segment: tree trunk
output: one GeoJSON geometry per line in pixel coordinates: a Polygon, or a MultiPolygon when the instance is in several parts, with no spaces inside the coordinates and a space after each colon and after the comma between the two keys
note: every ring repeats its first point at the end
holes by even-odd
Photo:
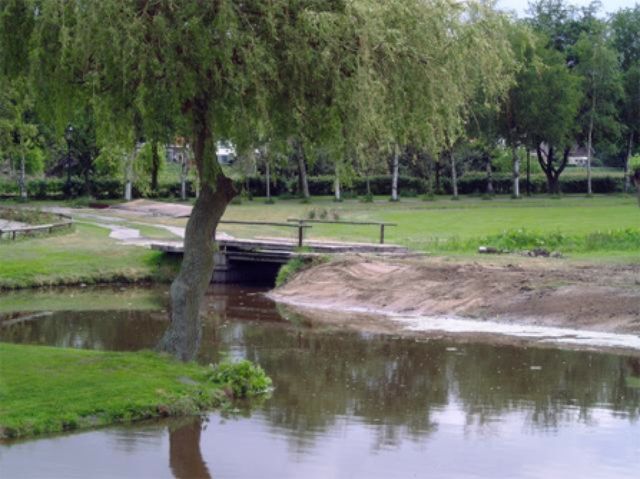
{"type": "Polygon", "coordinates": [[[136,154],[135,143],[133,150],[127,161],[126,165],[125,178],[125,188],[124,197],[125,201],[132,201],[132,184],[133,166],[133,162],[135,158],[136,154]]]}
{"type": "Polygon", "coordinates": [[[151,188],[152,192],[156,193],[158,188],[158,176],[160,165],[160,160],[158,150],[158,144],[156,141],[152,141],[151,146],[151,188]]]}
{"type": "Polygon", "coordinates": [[[296,152],[298,164],[299,180],[299,192],[305,200],[310,198],[305,159],[304,149],[301,141],[297,141],[297,150],[296,152]]]}
{"type": "Polygon", "coordinates": [[[638,201],[639,207],[640,205],[640,170],[636,170],[634,174],[633,179],[634,183],[635,183],[638,201]]]}
{"type": "Polygon", "coordinates": [[[435,175],[435,194],[440,194],[441,192],[441,174],[440,170],[441,166],[439,160],[436,160],[434,165],[435,175]]]}
{"type": "Polygon", "coordinates": [[[567,164],[570,151],[569,147],[564,148],[562,159],[557,167],[554,166],[556,161],[556,152],[552,146],[549,146],[546,155],[546,160],[545,162],[543,151],[540,143],[536,148],[537,155],[539,163],[547,179],[547,192],[550,194],[560,194],[560,186],[559,177],[564,170],[567,164]]]}
{"type": "Polygon", "coordinates": [[[21,150],[20,169],[20,173],[18,181],[20,193],[20,199],[24,201],[28,200],[27,199],[26,178],[26,162],[25,158],[24,151],[21,150]]]}
{"type": "Polygon", "coordinates": [[[366,194],[367,196],[371,196],[370,178],[368,173],[367,172],[366,179],[366,194]]]}
{"type": "Polygon", "coordinates": [[[452,148],[451,150],[450,148],[449,153],[451,165],[451,178],[453,194],[453,197],[457,199],[458,197],[457,173],[456,167],[455,156],[452,148]]]}
{"type": "Polygon", "coordinates": [[[171,323],[157,346],[158,350],[171,354],[184,361],[192,360],[198,352],[201,338],[201,322],[199,314],[202,300],[211,280],[214,266],[215,236],[216,228],[228,204],[236,194],[231,180],[225,176],[216,158],[216,147],[207,123],[207,112],[206,103],[202,102],[194,113],[196,132],[194,146],[194,156],[201,184],[200,193],[195,203],[185,229],[184,250],[181,268],[170,289],[171,303],[171,323]]]}
{"type": "Polygon", "coordinates": [[[530,177],[531,177],[530,150],[528,146],[526,149],[526,162],[527,160],[526,169],[526,186],[527,196],[531,196],[532,192],[531,191],[531,184],[530,177]]]}
{"type": "Polygon", "coordinates": [[[631,184],[630,163],[630,159],[632,155],[633,145],[633,137],[634,133],[630,131],[627,147],[624,170],[624,191],[627,193],[631,191],[631,184]]]}
{"type": "Polygon", "coordinates": [[[494,195],[494,190],[492,178],[492,173],[491,156],[486,154],[485,160],[486,182],[487,180],[486,190],[486,194],[492,196],[494,195]]]}
{"type": "Polygon", "coordinates": [[[339,170],[338,166],[336,163],[335,169],[334,190],[335,201],[340,203],[341,199],[341,188],[339,170]]]}
{"type": "Polygon", "coordinates": [[[513,198],[520,198],[520,187],[519,183],[520,171],[520,159],[515,146],[512,146],[512,153],[513,173],[512,171],[513,177],[513,198]]]}
{"type": "Polygon", "coordinates": [[[266,197],[267,201],[270,201],[271,197],[270,184],[270,165],[268,160],[266,161],[265,162],[265,181],[266,197]]]}
{"type": "Polygon", "coordinates": [[[397,143],[395,143],[394,146],[393,158],[392,171],[392,184],[391,201],[398,201],[398,182],[399,160],[399,148],[397,143]]]}
{"type": "Polygon", "coordinates": [[[187,163],[186,158],[183,158],[181,168],[181,197],[182,201],[186,201],[187,197],[186,181],[188,172],[187,167],[187,163]]]}
{"type": "Polygon", "coordinates": [[[547,174],[548,189],[549,193],[555,195],[559,195],[560,193],[560,185],[558,176],[553,174],[553,172],[548,175],[547,174]]]}
{"type": "Polygon", "coordinates": [[[595,91],[592,97],[592,104],[591,108],[588,135],[587,150],[587,195],[592,196],[592,171],[591,167],[592,155],[592,139],[594,123],[594,113],[596,101],[595,91]]]}

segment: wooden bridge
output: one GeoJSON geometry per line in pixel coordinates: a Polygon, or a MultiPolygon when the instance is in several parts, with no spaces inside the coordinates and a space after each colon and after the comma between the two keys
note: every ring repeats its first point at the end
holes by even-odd
{"type": "MultiPolygon", "coordinates": [[[[408,253],[408,248],[384,243],[384,228],[396,225],[391,223],[367,222],[350,222],[291,219],[284,223],[253,221],[231,221],[223,220],[219,224],[227,224],[257,226],[284,227],[297,229],[296,239],[268,237],[260,237],[253,239],[232,238],[227,236],[216,239],[218,247],[212,281],[220,283],[253,282],[273,282],[280,267],[294,257],[351,253],[372,253],[390,255],[403,255],[408,253]],[[312,227],[310,223],[324,223],[348,225],[374,225],[380,228],[379,243],[343,242],[305,239],[305,231],[312,227]]],[[[183,255],[184,247],[182,241],[159,241],[151,245],[153,249],[176,255],[183,255]]]]}

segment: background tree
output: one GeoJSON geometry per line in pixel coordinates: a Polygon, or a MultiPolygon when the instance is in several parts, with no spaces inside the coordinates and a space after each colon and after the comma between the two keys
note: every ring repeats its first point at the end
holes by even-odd
{"type": "Polygon", "coordinates": [[[622,9],[612,15],[610,22],[612,34],[612,43],[619,56],[624,88],[624,96],[620,104],[620,120],[623,125],[626,138],[623,151],[625,175],[625,190],[629,191],[631,184],[631,179],[629,163],[632,156],[640,144],[640,4],[632,8],[622,9]]]}
{"type": "Polygon", "coordinates": [[[520,195],[520,160],[519,149],[527,144],[526,117],[529,105],[524,102],[531,100],[523,98],[526,93],[526,75],[533,69],[537,68],[540,62],[536,53],[536,42],[540,41],[526,25],[517,21],[508,25],[508,36],[515,63],[514,81],[504,96],[497,114],[496,125],[498,135],[504,139],[511,152],[513,187],[511,195],[517,199],[520,195]]]}
{"type": "Polygon", "coordinates": [[[547,179],[547,190],[551,195],[560,193],[559,177],[566,167],[570,150],[575,140],[577,126],[576,119],[582,96],[580,89],[580,79],[566,68],[563,55],[547,48],[540,48],[538,54],[542,64],[529,66],[520,76],[520,89],[519,100],[523,106],[523,128],[527,133],[531,146],[536,150],[538,161],[547,179]]]}
{"type": "Polygon", "coordinates": [[[26,185],[26,173],[42,169],[42,161],[37,149],[38,135],[38,127],[34,120],[32,98],[28,91],[28,87],[24,79],[20,77],[11,82],[0,83],[0,143],[0,153],[9,157],[13,170],[16,162],[18,166],[18,173],[17,178],[21,200],[26,200],[28,196],[26,185]]]}
{"type": "Polygon", "coordinates": [[[618,59],[614,50],[608,47],[603,24],[600,29],[590,34],[582,33],[572,50],[577,64],[575,71],[581,77],[582,83],[583,99],[580,114],[578,119],[582,138],[586,137],[587,153],[587,194],[592,195],[592,159],[594,143],[608,141],[614,143],[620,136],[620,126],[617,119],[618,105],[623,93],[621,77],[618,66],[618,59]]]}

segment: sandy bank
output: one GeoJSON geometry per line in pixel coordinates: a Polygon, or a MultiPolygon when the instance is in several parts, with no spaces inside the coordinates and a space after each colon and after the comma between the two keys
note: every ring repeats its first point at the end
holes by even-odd
{"type": "MultiPolygon", "coordinates": [[[[323,264],[301,272],[285,285],[271,293],[271,297],[280,302],[315,310],[369,313],[395,316],[468,319],[473,318],[501,324],[561,328],[640,336],[640,265],[576,265],[560,260],[538,259],[516,259],[511,263],[488,263],[449,261],[441,259],[384,260],[364,257],[349,257],[323,264]]],[[[385,332],[407,330],[408,322],[381,320],[379,325],[385,332]]],[[[359,323],[373,321],[360,318],[359,323]]]]}

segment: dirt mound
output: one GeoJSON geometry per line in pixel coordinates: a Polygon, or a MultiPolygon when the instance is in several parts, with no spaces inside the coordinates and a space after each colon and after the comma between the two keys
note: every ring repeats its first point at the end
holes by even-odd
{"type": "Polygon", "coordinates": [[[514,264],[493,264],[470,262],[457,262],[438,259],[385,260],[365,257],[349,257],[314,267],[298,274],[289,283],[271,293],[274,299],[287,303],[326,309],[414,315],[451,315],[499,321],[623,333],[640,334],[640,265],[578,265],[545,259],[531,259],[514,264]]]}

